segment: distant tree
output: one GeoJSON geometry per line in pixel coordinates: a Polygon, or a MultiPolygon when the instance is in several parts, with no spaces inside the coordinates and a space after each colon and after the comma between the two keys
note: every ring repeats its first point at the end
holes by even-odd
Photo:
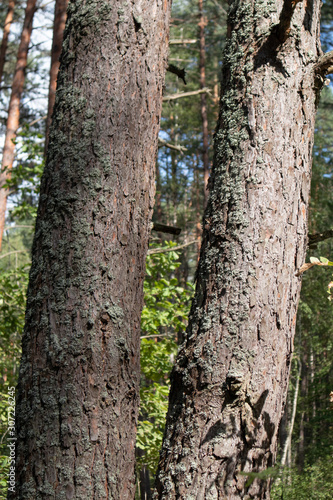
{"type": "MultiPolygon", "coordinates": [[[[207,97],[205,92],[200,95],[200,102],[202,126],[202,160],[204,172],[204,205],[207,206],[208,196],[209,162],[208,148],[209,140],[208,120],[207,105],[207,97]]],[[[206,87],[206,54],[205,31],[205,27],[207,23],[207,19],[204,14],[203,7],[203,0],[199,0],[198,4],[199,12],[199,21],[198,25],[199,31],[200,59],[199,57],[200,81],[200,88],[203,89],[206,87]]]]}
{"type": "Polygon", "coordinates": [[[8,0],[8,9],[3,28],[3,35],[0,50],[0,87],[1,85],[2,79],[4,66],[6,58],[6,53],[8,44],[8,40],[11,26],[13,20],[15,4],[15,0],[8,0]]]}
{"type": "Polygon", "coordinates": [[[15,154],[15,143],[16,133],[19,125],[20,109],[20,103],[24,84],[29,45],[31,36],[33,19],[36,8],[36,0],[28,0],[26,6],[25,15],[21,37],[18,52],[8,111],[8,116],[6,128],[5,140],[2,158],[2,168],[0,174],[0,251],[1,249],[2,241],[5,224],[5,218],[7,203],[8,189],[4,188],[4,185],[8,179],[13,165],[15,154]]]}
{"type": "Polygon", "coordinates": [[[326,74],[332,70],[333,52],[322,56],[319,39],[320,4],[277,0],[256,2],[236,1],[229,4],[228,31],[222,70],[221,110],[215,137],[215,152],[208,205],[204,217],[203,242],[197,276],[196,293],[192,306],[186,338],[178,356],[171,378],[170,403],[159,468],[155,498],[161,499],[218,498],[269,498],[269,472],[262,473],[274,464],[276,457],[278,430],[287,390],[301,280],[295,273],[305,260],[311,163],[316,107],[326,74]]]}
{"type": "Polygon", "coordinates": [[[9,491],[9,497],[22,500],[47,498],[130,499],[134,496],[135,433],[138,413],[140,368],[139,363],[140,327],[146,254],[151,227],[150,222],[154,193],[154,172],[164,76],[167,56],[170,1],[163,0],[84,2],[73,0],[69,4],[46,166],[42,180],[27,300],[27,308],[19,379],[16,423],[18,435],[16,470],[17,484],[15,493],[9,491]]]}
{"type": "Polygon", "coordinates": [[[68,0],[56,0],[55,5],[53,29],[53,36],[51,54],[50,79],[49,86],[48,105],[48,109],[46,122],[45,145],[45,155],[46,155],[48,144],[50,127],[55,100],[58,73],[60,64],[60,57],[66,20],[66,13],[68,4],[68,0]]]}

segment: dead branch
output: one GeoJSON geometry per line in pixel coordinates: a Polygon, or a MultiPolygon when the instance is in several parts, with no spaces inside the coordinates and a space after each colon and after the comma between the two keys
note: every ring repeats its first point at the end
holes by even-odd
{"type": "Polygon", "coordinates": [[[210,94],[211,90],[212,89],[206,88],[202,88],[204,89],[199,89],[195,91],[181,93],[165,96],[164,95],[163,100],[164,102],[181,98],[186,97],[192,96],[204,93],[206,93],[210,94]]]}
{"type": "Polygon", "coordinates": [[[154,222],[152,228],[153,231],[167,233],[172,234],[179,235],[181,231],[181,228],[173,226],[166,225],[154,222]]]}
{"type": "Polygon", "coordinates": [[[308,235],[308,246],[311,248],[313,248],[320,242],[333,237],[333,229],[331,229],[320,233],[316,233],[308,235]]]}
{"type": "Polygon", "coordinates": [[[169,64],[167,68],[167,71],[172,73],[176,75],[177,77],[183,81],[185,85],[187,84],[185,79],[186,75],[186,73],[185,68],[181,69],[176,66],[172,64],[169,64]]]}
{"type": "Polygon", "coordinates": [[[318,73],[322,76],[324,76],[333,73],[333,51],[331,51],[324,54],[320,57],[319,58],[314,68],[316,73],[318,73]]]}
{"type": "Polygon", "coordinates": [[[158,137],[158,142],[160,145],[161,146],[165,146],[171,149],[176,150],[182,153],[188,150],[187,149],[187,148],[183,146],[179,145],[176,145],[169,143],[163,139],[159,138],[158,137]]]}
{"type": "Polygon", "coordinates": [[[186,247],[192,244],[197,243],[197,240],[194,240],[187,243],[173,247],[169,248],[159,248],[148,250],[148,255],[156,254],[161,253],[165,253],[173,251],[176,251],[186,247]]]}

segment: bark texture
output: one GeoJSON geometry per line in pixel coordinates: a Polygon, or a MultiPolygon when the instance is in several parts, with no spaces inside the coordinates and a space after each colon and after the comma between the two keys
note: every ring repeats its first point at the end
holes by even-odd
{"type": "Polygon", "coordinates": [[[139,364],[140,318],[143,299],[143,283],[154,194],[154,174],[163,85],[167,56],[170,0],[118,1],[74,0],[69,3],[46,166],[43,177],[33,250],[17,401],[17,493],[8,497],[22,500],[33,499],[132,499],[134,495],[135,438],[139,398],[139,364]]]}
{"type": "Polygon", "coordinates": [[[8,5],[8,9],[3,29],[3,34],[0,51],[0,86],[1,84],[3,75],[3,71],[6,58],[6,54],[8,43],[8,39],[11,25],[13,20],[15,4],[15,0],[9,0],[8,5]]]}
{"type": "Polygon", "coordinates": [[[63,37],[66,21],[66,13],[68,4],[68,0],[56,0],[55,5],[53,29],[53,36],[51,54],[50,78],[48,100],[48,110],[46,122],[45,143],[45,154],[46,156],[49,140],[49,134],[55,100],[56,89],[57,85],[57,77],[59,69],[63,37]]]}
{"type": "Polygon", "coordinates": [[[33,19],[36,8],[36,0],[28,0],[25,12],[25,15],[16,64],[9,107],[2,161],[2,168],[0,174],[0,250],[1,250],[3,234],[5,225],[5,218],[7,203],[8,190],[3,187],[10,175],[15,156],[15,144],[14,142],[19,124],[20,110],[19,108],[24,85],[29,45],[31,37],[33,19]]]}
{"type": "Polygon", "coordinates": [[[204,231],[195,296],[191,311],[186,339],[181,349],[173,371],[169,410],[157,481],[156,499],[208,499],[269,498],[269,481],[256,479],[248,487],[246,473],[261,471],[274,464],[280,419],[283,411],[288,381],[301,279],[294,274],[305,258],[311,162],[316,104],[323,80],[313,72],[320,53],[319,28],[320,2],[302,3],[286,8],[283,1],[258,1],[236,0],[229,3],[228,36],[224,56],[220,115],[215,137],[214,165],[210,183],[210,196],[204,219],[204,231]]]}

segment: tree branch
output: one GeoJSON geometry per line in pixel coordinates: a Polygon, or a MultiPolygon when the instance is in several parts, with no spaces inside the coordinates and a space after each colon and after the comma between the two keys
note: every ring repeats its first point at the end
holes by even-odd
{"type": "Polygon", "coordinates": [[[9,252],[0,256],[0,259],[2,259],[10,255],[15,254],[22,253],[27,255],[29,254],[25,251],[12,251],[10,252],[9,252]]]}
{"type": "Polygon", "coordinates": [[[181,69],[176,66],[172,64],[169,64],[167,68],[167,71],[172,73],[176,75],[177,77],[183,81],[185,85],[187,84],[185,79],[186,73],[185,68],[181,69]]]}
{"type": "Polygon", "coordinates": [[[194,240],[187,243],[173,247],[169,248],[160,248],[152,249],[148,250],[147,254],[149,255],[161,253],[165,253],[173,251],[176,251],[186,247],[192,244],[197,243],[197,240],[194,240]]]}
{"type": "Polygon", "coordinates": [[[173,39],[169,41],[169,45],[189,44],[192,44],[197,43],[198,40],[196,39],[173,39]]]}
{"type": "Polygon", "coordinates": [[[204,93],[208,93],[208,95],[211,91],[212,90],[208,88],[204,88],[195,91],[187,92],[176,94],[165,96],[163,98],[163,102],[168,101],[191,96],[200,94],[204,93]]]}
{"type": "Polygon", "coordinates": [[[183,146],[179,145],[178,146],[173,144],[169,143],[163,139],[159,138],[158,137],[158,142],[161,146],[165,146],[171,149],[176,150],[182,153],[188,150],[187,149],[187,148],[183,146]]]}
{"type": "Polygon", "coordinates": [[[181,228],[173,226],[166,225],[158,223],[153,223],[152,230],[154,231],[172,234],[179,235],[181,231],[181,228]]]}
{"type": "Polygon", "coordinates": [[[153,339],[157,337],[164,337],[166,336],[173,337],[176,335],[171,333],[167,332],[169,333],[161,334],[152,334],[144,336],[140,336],[140,339],[144,339],[151,338],[153,339]]]}
{"type": "Polygon", "coordinates": [[[21,228],[26,228],[33,229],[36,227],[32,225],[16,225],[14,226],[7,226],[4,228],[4,232],[5,231],[12,229],[21,228]]]}
{"type": "Polygon", "coordinates": [[[333,73],[333,50],[322,55],[318,60],[314,67],[315,72],[320,74],[322,76],[329,75],[327,74],[333,73]]]}
{"type": "Polygon", "coordinates": [[[315,246],[320,242],[333,237],[333,229],[331,229],[321,233],[317,233],[311,234],[308,235],[308,245],[311,249],[312,248],[315,246]]]}

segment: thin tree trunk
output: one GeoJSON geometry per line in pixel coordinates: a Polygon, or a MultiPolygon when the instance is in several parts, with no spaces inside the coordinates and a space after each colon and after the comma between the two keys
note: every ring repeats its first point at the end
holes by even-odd
{"type": "MultiPolygon", "coordinates": [[[[202,134],[203,141],[202,148],[202,158],[204,173],[204,207],[207,207],[208,197],[209,162],[208,147],[209,147],[208,130],[207,100],[206,93],[201,93],[200,97],[201,105],[202,134]]],[[[199,0],[199,14],[200,18],[198,26],[199,26],[200,56],[199,60],[200,76],[200,89],[206,88],[206,75],[205,71],[206,61],[205,31],[205,27],[207,23],[203,10],[203,0],[199,0]]]]}
{"type": "MultiPolygon", "coordinates": [[[[311,418],[312,416],[312,422],[315,423],[316,419],[317,410],[316,405],[315,379],[315,360],[314,355],[313,348],[314,347],[310,346],[310,377],[311,383],[310,385],[311,389],[310,394],[311,392],[311,401],[312,413],[311,418]]],[[[317,438],[317,427],[318,426],[315,425],[311,426],[312,430],[312,437],[311,435],[312,446],[314,447],[316,446],[317,438]]]]}
{"type": "Polygon", "coordinates": [[[161,192],[162,189],[159,163],[157,160],[155,169],[156,177],[156,201],[155,199],[156,207],[156,211],[158,223],[162,221],[162,215],[161,192]]]}
{"type": "MultiPolygon", "coordinates": [[[[139,471],[138,480],[138,492],[140,496],[140,500],[151,500],[151,495],[150,476],[148,467],[146,465],[142,465],[142,466],[139,471]]],[[[144,454],[143,450],[136,448],[136,453],[137,457],[141,457],[145,455],[144,454]]]]}
{"type": "Polygon", "coordinates": [[[170,1],[154,0],[130,1],[126,0],[90,1],[72,0],[69,4],[46,164],[43,176],[33,249],[17,399],[16,492],[8,494],[10,499],[110,499],[133,500],[135,488],[135,437],[138,412],[140,368],[140,319],[143,302],[143,282],[155,188],[154,175],[164,79],[167,60],[170,1]]]}
{"type": "Polygon", "coordinates": [[[308,397],[309,387],[309,380],[308,373],[309,369],[308,356],[308,347],[306,341],[302,341],[302,362],[301,385],[301,392],[302,410],[300,418],[299,433],[297,451],[296,461],[298,469],[300,473],[303,471],[305,462],[305,438],[306,440],[305,429],[306,407],[308,397]]]}
{"type": "Polygon", "coordinates": [[[299,360],[299,366],[296,378],[295,389],[292,407],[292,412],[290,424],[289,426],[287,438],[285,442],[281,458],[281,466],[283,467],[285,466],[288,452],[291,453],[291,447],[292,437],[294,426],[296,415],[297,406],[299,389],[301,374],[302,365],[299,360]]]}
{"type": "Polygon", "coordinates": [[[300,473],[302,473],[304,469],[305,457],[305,412],[304,409],[301,413],[299,427],[299,435],[296,461],[299,474],[300,473]]]}
{"type": "Polygon", "coordinates": [[[6,57],[6,53],[8,44],[8,39],[13,18],[15,5],[15,0],[9,0],[8,5],[8,10],[3,29],[3,36],[0,51],[0,88],[2,80],[5,61],[6,57]]]}
{"type": "Polygon", "coordinates": [[[202,204],[199,202],[201,201],[200,192],[199,165],[198,153],[196,156],[196,163],[194,167],[195,191],[196,191],[195,195],[196,203],[196,228],[197,250],[197,261],[199,261],[200,251],[201,247],[202,229],[202,204]]]}
{"type": "MultiPolygon", "coordinates": [[[[177,178],[178,172],[178,153],[173,150],[170,151],[171,165],[171,190],[170,188],[171,193],[172,213],[172,221],[173,225],[177,225],[177,216],[178,186],[177,178]]],[[[178,118],[177,111],[175,111],[174,118],[174,128],[171,129],[170,134],[171,139],[173,143],[178,144],[178,118]]]]}
{"type": "Polygon", "coordinates": [[[301,279],[294,274],[305,259],[312,148],[316,106],[327,61],[320,57],[319,26],[320,2],[312,2],[311,9],[304,3],[276,0],[274,7],[268,0],[263,2],[233,2],[229,5],[228,30],[222,73],[221,108],[214,144],[214,160],[209,199],[204,220],[204,230],[195,295],[190,315],[186,338],[173,369],[169,408],[158,474],[155,498],[172,500],[214,498],[218,499],[269,498],[270,481],[257,478],[249,485],[245,474],[261,471],[274,464],[279,426],[287,391],[301,279]]]}
{"type": "Polygon", "coordinates": [[[36,8],[36,0],[28,0],[26,7],[22,33],[18,51],[17,61],[14,76],[10,101],[9,105],[5,139],[2,162],[2,169],[0,175],[0,251],[1,249],[2,241],[5,224],[5,217],[7,202],[8,190],[3,187],[5,183],[10,177],[10,173],[13,165],[15,154],[15,146],[14,141],[16,137],[16,132],[19,125],[20,110],[19,109],[24,84],[27,62],[28,50],[31,36],[33,19],[36,8]]]}
{"type": "Polygon", "coordinates": [[[49,138],[49,133],[55,100],[57,81],[57,77],[60,64],[60,57],[62,46],[63,36],[66,20],[66,13],[68,4],[68,0],[56,0],[55,5],[53,32],[53,37],[51,53],[50,81],[49,85],[48,104],[48,110],[46,122],[45,143],[45,151],[44,155],[46,156],[49,138]]]}

